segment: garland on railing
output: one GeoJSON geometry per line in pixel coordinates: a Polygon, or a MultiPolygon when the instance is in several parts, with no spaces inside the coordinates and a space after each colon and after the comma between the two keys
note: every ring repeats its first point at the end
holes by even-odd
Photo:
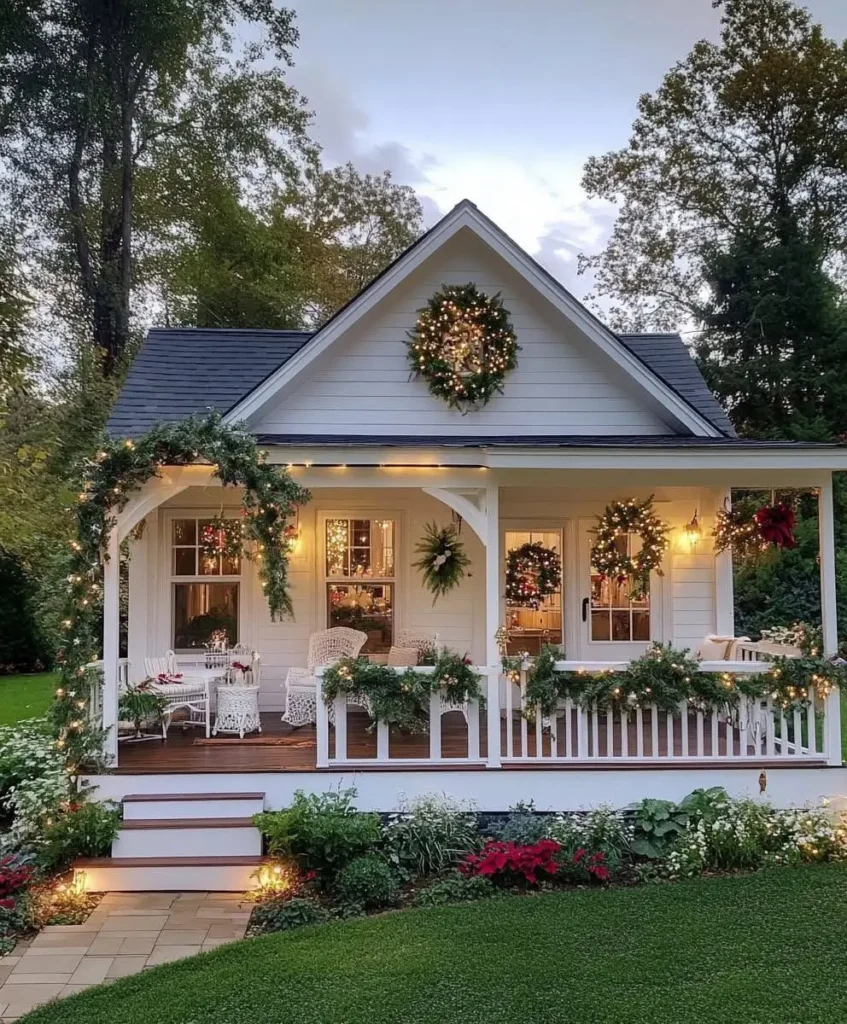
{"type": "Polygon", "coordinates": [[[686,651],[676,650],[669,645],[655,644],[640,658],[630,663],[625,670],[610,669],[599,672],[577,671],[556,672],[555,663],[559,656],[554,648],[544,648],[527,671],[525,716],[532,720],[539,711],[545,718],[554,714],[559,701],[567,699],[583,707],[611,708],[624,713],[654,705],[661,711],[676,713],[683,702],[702,712],[717,710],[734,712],[743,698],[772,699],[774,706],[785,710],[807,706],[812,690],[818,700],[818,711],[833,688],[847,683],[847,673],[844,666],[818,658],[775,658],[769,671],[753,674],[701,671],[699,662],[686,651]]]}
{"type": "Polygon", "coordinates": [[[482,698],[479,676],[463,656],[449,651],[441,651],[435,664],[433,673],[425,674],[410,668],[401,674],[387,666],[363,660],[348,658],[342,659],[327,670],[323,678],[323,699],[329,706],[339,694],[353,695],[364,703],[375,722],[381,721],[410,733],[422,733],[428,731],[430,710],[430,693],[442,690],[446,700],[458,704],[482,698]]]}
{"type": "Polygon", "coordinates": [[[66,637],[57,655],[61,680],[49,713],[58,746],[65,754],[68,773],[75,779],[82,765],[99,761],[104,732],[94,728],[86,712],[94,676],[88,666],[100,656],[102,623],[103,574],[110,532],[116,525],[115,512],[125,507],[132,493],[164,467],[209,463],[224,486],[243,486],[243,524],[245,539],[255,542],[260,577],[272,618],[292,611],[287,574],[288,545],[285,541],[286,519],[311,496],[281,468],[267,465],[251,434],[239,426],[225,426],[217,413],[169,424],[159,425],[137,440],[104,440],[96,456],[84,465],[84,481],[76,510],[76,535],[70,543],[67,613],[62,625],[66,637]]]}

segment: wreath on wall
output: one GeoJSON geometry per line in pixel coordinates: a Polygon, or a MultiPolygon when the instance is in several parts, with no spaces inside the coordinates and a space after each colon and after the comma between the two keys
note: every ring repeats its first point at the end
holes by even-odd
{"type": "Polygon", "coordinates": [[[541,600],[558,592],[561,586],[561,560],[558,552],[538,542],[529,542],[508,552],[507,560],[505,586],[506,599],[510,604],[538,609],[541,600]]]}
{"type": "Polygon", "coordinates": [[[408,335],[407,353],[412,376],[426,379],[431,394],[463,412],[487,404],[496,392],[502,393],[505,375],[516,368],[519,348],[510,317],[498,294],[489,296],[479,291],[473,283],[462,285],[443,286],[419,312],[415,328],[408,335]]]}
{"type": "Polygon", "coordinates": [[[596,537],[591,547],[591,566],[604,578],[610,578],[622,582],[630,580],[630,598],[637,600],[647,595],[651,571],[663,576],[661,562],[669,543],[668,537],[669,527],[655,512],[652,496],[642,501],[631,499],[625,502],[612,502],[598,518],[597,526],[591,531],[596,537]],[[626,548],[622,550],[618,543],[619,537],[635,534],[641,538],[641,550],[630,556],[626,548]]]}
{"type": "Polygon", "coordinates": [[[426,525],[424,535],[416,545],[416,552],[422,556],[413,565],[422,572],[424,585],[433,595],[433,604],[441,597],[456,587],[464,576],[471,561],[465,552],[464,545],[455,526],[439,527],[433,522],[426,525]]]}

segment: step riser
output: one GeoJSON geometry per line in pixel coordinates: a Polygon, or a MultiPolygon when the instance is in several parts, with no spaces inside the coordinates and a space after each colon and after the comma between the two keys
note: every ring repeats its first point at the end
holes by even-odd
{"type": "Polygon", "coordinates": [[[149,857],[257,856],[262,852],[261,835],[256,828],[248,827],[236,828],[185,828],[122,830],[112,845],[112,857],[128,858],[149,857]]]}
{"type": "Polygon", "coordinates": [[[256,881],[252,876],[256,868],[252,866],[234,865],[214,866],[140,867],[95,867],[86,869],[86,888],[91,892],[198,891],[245,892],[255,887],[256,881]]]}
{"type": "Polygon", "coordinates": [[[248,818],[264,810],[262,798],[253,800],[179,801],[172,800],[135,802],[127,802],[123,804],[123,816],[125,820],[152,820],[194,818],[248,818]]]}

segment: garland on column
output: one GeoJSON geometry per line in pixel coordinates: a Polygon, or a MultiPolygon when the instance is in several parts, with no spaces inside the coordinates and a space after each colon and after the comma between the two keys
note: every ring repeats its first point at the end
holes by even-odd
{"type": "Polygon", "coordinates": [[[427,380],[431,394],[463,412],[487,404],[496,392],[501,392],[505,375],[517,366],[518,343],[509,316],[498,294],[490,297],[479,291],[473,283],[463,285],[443,286],[419,312],[415,328],[408,335],[408,360],[412,375],[427,380]]]}
{"type": "Polygon", "coordinates": [[[631,499],[625,502],[614,502],[607,506],[596,527],[591,531],[597,538],[591,548],[591,566],[604,577],[614,579],[621,583],[630,580],[630,597],[637,600],[648,593],[650,572],[662,576],[661,562],[669,543],[669,525],[655,514],[653,500],[652,496],[642,501],[631,499]],[[618,547],[618,537],[634,534],[641,538],[641,549],[633,556],[618,547]]]}
{"type": "Polygon", "coordinates": [[[75,537],[70,542],[67,613],[61,624],[65,638],[57,656],[61,680],[49,713],[59,748],[65,752],[68,773],[75,779],[83,765],[99,761],[104,732],[94,727],[88,713],[93,674],[87,667],[101,655],[103,576],[109,536],[116,525],[115,513],[125,507],[132,493],[166,466],[210,464],[223,485],[244,487],[241,526],[244,538],[254,544],[260,579],[273,618],[293,612],[287,577],[288,544],[286,538],[286,519],[311,498],[309,492],[293,481],[283,469],[265,464],[265,453],[258,451],[254,437],[241,427],[223,425],[217,413],[158,426],[137,440],[105,440],[96,455],[83,466],[83,483],[75,513],[75,537]]]}

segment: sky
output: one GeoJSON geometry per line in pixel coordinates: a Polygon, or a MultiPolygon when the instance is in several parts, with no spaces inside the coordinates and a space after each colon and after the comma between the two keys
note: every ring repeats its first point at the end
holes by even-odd
{"type": "MultiPolygon", "coordinates": [[[[576,272],[576,254],[601,249],[614,221],[614,207],[587,199],[579,184],[585,159],[626,145],[639,94],[656,89],[668,68],[684,57],[699,38],[717,38],[718,14],[707,0],[303,0],[296,7],[301,41],[289,79],[308,99],[315,116],[312,136],[323,146],[326,163],[353,162],[362,172],[392,171],[396,181],[413,186],[423,202],[426,224],[431,224],[463,197],[471,200],[579,296],[588,289],[576,272]]],[[[847,0],[807,0],[808,7],[830,37],[847,37],[847,0]]]]}

